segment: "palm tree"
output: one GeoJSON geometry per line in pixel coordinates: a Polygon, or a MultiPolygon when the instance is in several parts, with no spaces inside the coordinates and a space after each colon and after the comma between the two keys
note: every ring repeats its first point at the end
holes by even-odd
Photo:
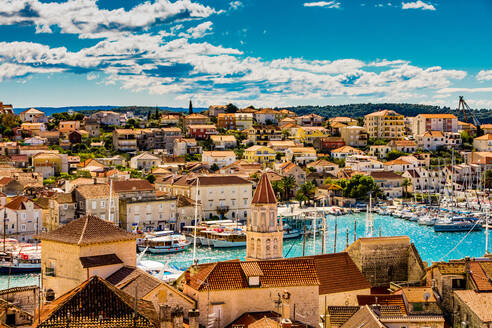
{"type": "Polygon", "coordinates": [[[410,179],[406,178],[404,178],[403,182],[402,180],[402,184],[404,199],[408,194],[408,187],[412,185],[412,183],[410,179]]]}
{"type": "Polygon", "coordinates": [[[297,184],[294,177],[292,176],[284,176],[280,181],[280,183],[282,187],[281,188],[283,191],[283,198],[284,200],[288,200],[291,194],[293,189],[297,186],[297,184]]]}
{"type": "Polygon", "coordinates": [[[309,203],[313,200],[315,195],[316,187],[312,182],[306,182],[300,186],[300,188],[296,193],[296,198],[300,203],[302,206],[302,202],[309,203]]]}

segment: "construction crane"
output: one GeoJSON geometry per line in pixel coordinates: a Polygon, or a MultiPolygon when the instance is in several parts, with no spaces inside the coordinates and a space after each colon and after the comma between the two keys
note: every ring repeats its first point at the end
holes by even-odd
{"type": "Polygon", "coordinates": [[[465,101],[463,96],[459,96],[459,99],[458,112],[461,110],[463,114],[465,123],[468,123],[468,120],[466,112],[467,111],[471,114],[473,122],[473,123],[477,128],[480,126],[480,122],[479,121],[476,117],[474,112],[468,105],[465,101]]]}

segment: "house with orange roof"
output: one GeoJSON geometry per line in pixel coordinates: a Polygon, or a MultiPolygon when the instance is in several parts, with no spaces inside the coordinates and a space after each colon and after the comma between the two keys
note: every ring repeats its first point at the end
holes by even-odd
{"type": "Polygon", "coordinates": [[[418,164],[410,162],[400,158],[397,158],[397,159],[383,163],[384,169],[386,171],[400,172],[404,172],[407,170],[415,169],[420,166],[418,164]]]}
{"type": "Polygon", "coordinates": [[[264,125],[275,124],[277,123],[281,116],[281,114],[277,111],[270,108],[264,108],[260,110],[259,110],[254,113],[254,117],[256,121],[260,124],[264,125]]]}
{"type": "Polygon", "coordinates": [[[298,164],[304,165],[317,159],[317,155],[316,150],[312,147],[291,147],[286,150],[285,155],[286,153],[286,159],[295,163],[298,164]]]}
{"type": "Polygon", "coordinates": [[[428,150],[436,150],[441,147],[445,147],[447,148],[452,147],[456,147],[461,145],[461,136],[459,133],[447,132],[446,133],[439,131],[426,131],[424,134],[416,136],[416,141],[419,147],[428,150]]]}
{"type": "Polygon", "coordinates": [[[492,151],[492,134],[485,134],[482,136],[474,138],[473,145],[473,146],[476,151],[483,152],[488,152],[492,151]]]}
{"type": "Polygon", "coordinates": [[[306,180],[306,171],[294,163],[287,161],[288,162],[279,163],[281,164],[277,165],[277,169],[280,174],[284,176],[288,176],[294,178],[297,185],[298,186],[302,185],[306,180]]]}
{"type": "Polygon", "coordinates": [[[310,114],[299,116],[295,118],[298,124],[302,126],[321,126],[324,120],[323,116],[318,115],[313,113],[310,113],[310,114]]]}
{"type": "Polygon", "coordinates": [[[339,159],[343,159],[347,157],[347,156],[356,155],[362,155],[366,154],[363,151],[353,147],[349,146],[344,146],[339,148],[338,148],[331,151],[331,154],[334,158],[339,159]]]}
{"type": "Polygon", "coordinates": [[[441,113],[443,114],[420,114],[413,118],[413,122],[412,131],[414,135],[419,135],[423,134],[428,131],[454,132],[454,133],[458,132],[458,119],[455,115],[451,114],[441,113]]]}
{"type": "Polygon", "coordinates": [[[482,129],[483,133],[486,134],[492,134],[492,124],[482,124],[481,126],[480,124],[480,129],[482,129]]]}
{"type": "Polygon", "coordinates": [[[23,242],[31,242],[34,236],[42,231],[42,209],[37,204],[27,197],[19,195],[13,198],[9,201],[6,204],[0,211],[0,215],[5,219],[5,224],[0,225],[0,233],[4,234],[4,228],[7,235],[16,236],[16,239],[23,242]]]}
{"type": "Polygon", "coordinates": [[[355,171],[364,172],[379,171],[383,170],[383,163],[379,161],[373,156],[361,155],[356,154],[354,155],[350,155],[345,158],[345,167],[350,168],[355,171]]]}
{"type": "Polygon", "coordinates": [[[459,133],[463,132],[467,132],[470,136],[475,136],[477,133],[477,128],[474,124],[460,121],[458,121],[458,131],[459,133]]]}
{"type": "Polygon", "coordinates": [[[218,166],[219,168],[230,165],[231,164],[236,161],[236,156],[234,151],[223,151],[218,150],[214,151],[204,151],[202,154],[202,163],[203,163],[210,167],[214,165],[214,164],[218,166]]]}
{"type": "Polygon", "coordinates": [[[334,118],[329,118],[328,121],[330,125],[334,123],[341,123],[346,125],[349,126],[357,125],[358,121],[355,119],[348,117],[332,117],[334,118]]]}
{"type": "Polygon", "coordinates": [[[190,125],[204,125],[209,123],[210,121],[208,116],[203,115],[199,113],[193,113],[184,117],[183,122],[185,127],[187,127],[190,125]]]}
{"type": "Polygon", "coordinates": [[[405,132],[405,127],[404,116],[392,110],[381,110],[364,116],[364,126],[370,138],[391,140],[394,139],[403,139],[405,132]]]}
{"type": "Polygon", "coordinates": [[[44,112],[34,108],[30,108],[18,114],[20,118],[23,122],[40,123],[44,123],[48,122],[48,118],[44,112]]]}

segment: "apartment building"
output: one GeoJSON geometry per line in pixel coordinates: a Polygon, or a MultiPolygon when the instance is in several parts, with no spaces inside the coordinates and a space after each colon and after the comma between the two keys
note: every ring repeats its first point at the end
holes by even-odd
{"type": "Polygon", "coordinates": [[[100,124],[103,125],[107,125],[120,126],[124,124],[125,121],[126,123],[126,118],[125,114],[118,113],[111,111],[98,111],[98,112],[91,114],[89,118],[96,121],[100,124]]]}
{"type": "Polygon", "coordinates": [[[205,125],[209,123],[210,122],[209,117],[198,113],[192,113],[194,114],[190,114],[184,117],[183,122],[185,127],[187,127],[191,125],[205,125]]]}
{"type": "Polygon", "coordinates": [[[488,152],[492,151],[492,134],[485,134],[485,135],[475,138],[473,142],[473,146],[476,151],[483,152],[488,152]]]}
{"type": "Polygon", "coordinates": [[[217,115],[217,126],[218,128],[222,128],[228,130],[232,129],[236,129],[236,120],[235,113],[222,113],[217,115]]]}
{"type": "Polygon", "coordinates": [[[158,197],[154,195],[155,196],[144,196],[140,198],[127,198],[119,200],[119,217],[120,227],[128,231],[135,232],[140,232],[158,230],[166,230],[170,228],[170,224],[174,224],[176,222],[177,212],[177,198],[165,196],[158,197]]]}
{"type": "Polygon", "coordinates": [[[403,177],[393,172],[389,171],[372,171],[369,175],[373,178],[375,182],[380,188],[385,196],[391,198],[397,198],[401,197],[403,192],[402,183],[404,179],[403,177]]]}
{"type": "Polygon", "coordinates": [[[252,142],[255,144],[265,146],[271,141],[280,141],[283,139],[282,132],[277,126],[273,125],[266,126],[253,126],[247,130],[248,137],[248,141],[252,142]]]}
{"type": "Polygon", "coordinates": [[[187,132],[188,136],[193,137],[197,139],[207,139],[209,136],[217,134],[217,130],[215,125],[213,124],[203,124],[205,125],[199,124],[201,125],[188,125],[187,128],[187,132]]]}
{"type": "Polygon", "coordinates": [[[178,138],[174,140],[173,153],[174,156],[184,156],[188,154],[201,154],[202,152],[202,147],[198,145],[196,139],[192,138],[178,138]]]}
{"type": "Polygon", "coordinates": [[[392,140],[390,139],[403,139],[405,131],[404,115],[399,114],[392,110],[382,110],[366,115],[364,118],[364,127],[371,138],[392,140]]]}
{"type": "Polygon", "coordinates": [[[351,125],[340,128],[340,137],[344,140],[345,144],[350,146],[357,147],[362,147],[366,146],[369,138],[367,133],[364,127],[354,125],[351,125]]]}
{"type": "Polygon", "coordinates": [[[118,151],[129,152],[135,152],[138,150],[137,141],[137,137],[140,131],[132,129],[115,129],[113,133],[113,146],[114,150],[118,151]]]}
{"type": "Polygon", "coordinates": [[[253,163],[269,163],[274,161],[275,159],[276,153],[272,148],[265,146],[257,145],[255,145],[245,149],[244,154],[244,158],[246,162],[253,163]]]}
{"type": "Polygon", "coordinates": [[[452,114],[418,114],[413,120],[412,131],[414,135],[419,135],[423,134],[428,131],[454,132],[454,133],[458,132],[458,120],[456,116],[452,114]]]}
{"type": "Polygon", "coordinates": [[[209,175],[205,176],[182,176],[176,179],[170,179],[159,188],[164,192],[168,192],[174,196],[182,195],[190,198],[196,201],[196,194],[197,178],[199,186],[198,199],[202,207],[202,217],[209,219],[216,217],[238,219],[244,222],[250,213],[250,209],[252,194],[252,182],[237,176],[231,175],[209,175]]]}
{"type": "Polygon", "coordinates": [[[308,163],[316,160],[317,158],[316,150],[312,147],[291,147],[286,150],[286,159],[297,164],[304,165],[308,163]]]}
{"type": "Polygon", "coordinates": [[[254,117],[257,122],[264,125],[274,124],[278,123],[279,118],[281,114],[277,111],[270,108],[264,108],[260,110],[259,110],[254,113],[254,117]]]}
{"type": "Polygon", "coordinates": [[[426,150],[436,150],[441,147],[455,147],[461,145],[461,135],[458,133],[448,132],[444,133],[440,131],[427,131],[421,135],[417,135],[416,139],[418,146],[426,150]]]}
{"type": "Polygon", "coordinates": [[[237,142],[235,136],[233,135],[212,135],[210,138],[213,143],[216,150],[222,150],[234,148],[237,146],[237,142]]]}

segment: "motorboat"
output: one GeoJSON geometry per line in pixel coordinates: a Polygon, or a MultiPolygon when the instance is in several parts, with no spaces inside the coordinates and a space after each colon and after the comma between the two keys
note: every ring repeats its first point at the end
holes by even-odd
{"type": "Polygon", "coordinates": [[[183,251],[187,249],[191,242],[187,240],[185,236],[180,234],[176,234],[171,231],[164,231],[162,232],[157,232],[151,235],[147,235],[143,240],[138,246],[139,251],[142,251],[147,248],[149,252],[155,254],[159,254],[174,253],[183,251]]]}
{"type": "Polygon", "coordinates": [[[434,226],[434,232],[459,232],[478,231],[482,231],[482,225],[479,224],[479,220],[477,218],[463,217],[454,217],[449,220],[437,222],[434,226]]]}
{"type": "Polygon", "coordinates": [[[10,252],[0,253],[0,274],[11,274],[32,273],[41,272],[41,246],[35,246],[28,244],[26,244],[15,248],[10,252]]]}

